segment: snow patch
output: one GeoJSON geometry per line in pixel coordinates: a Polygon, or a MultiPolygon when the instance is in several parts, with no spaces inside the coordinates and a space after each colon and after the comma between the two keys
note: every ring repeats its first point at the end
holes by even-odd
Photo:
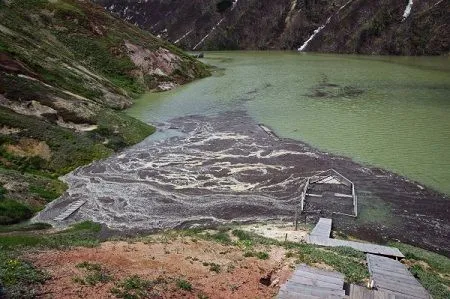
{"type": "Polygon", "coordinates": [[[196,50],[210,35],[210,34],[214,32],[218,26],[222,23],[225,18],[222,18],[211,30],[208,34],[201,39],[199,43],[198,43],[194,46],[193,50],[196,50]]]}
{"type": "Polygon", "coordinates": [[[298,47],[298,51],[302,52],[315,37],[315,36],[323,30],[330,22],[332,18],[333,17],[339,14],[341,10],[345,8],[348,4],[349,4],[354,0],[349,0],[349,1],[339,8],[337,12],[334,15],[330,16],[324,24],[315,30],[308,40],[299,48],[298,47]]]}
{"type": "Polygon", "coordinates": [[[191,33],[192,33],[193,29],[192,29],[186,33],[181,37],[174,42],[176,44],[178,43],[185,38],[191,33]]]}
{"type": "Polygon", "coordinates": [[[409,0],[409,1],[407,5],[403,14],[403,18],[402,22],[403,21],[407,19],[411,13],[412,8],[413,4],[413,0],[409,0]]]}

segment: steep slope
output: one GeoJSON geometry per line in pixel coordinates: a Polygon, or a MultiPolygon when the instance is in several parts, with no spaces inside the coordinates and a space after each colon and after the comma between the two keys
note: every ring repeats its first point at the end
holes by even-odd
{"type": "Polygon", "coordinates": [[[108,155],[116,150],[138,142],[153,132],[153,128],[118,111],[131,105],[133,97],[151,89],[166,89],[209,74],[204,65],[186,55],[171,45],[107,13],[99,6],[85,1],[67,0],[0,0],[0,224],[16,222],[27,217],[64,191],[65,186],[54,178],[79,166],[108,155]]]}
{"type": "Polygon", "coordinates": [[[313,51],[343,53],[385,54],[408,55],[436,55],[449,53],[450,19],[450,2],[439,0],[383,0],[379,1],[361,0],[274,0],[270,1],[250,0],[219,0],[215,1],[203,0],[188,1],[178,0],[147,0],[143,1],[123,0],[94,0],[119,16],[145,29],[162,36],[187,49],[203,50],[232,49],[300,49],[304,51],[313,51]]]}

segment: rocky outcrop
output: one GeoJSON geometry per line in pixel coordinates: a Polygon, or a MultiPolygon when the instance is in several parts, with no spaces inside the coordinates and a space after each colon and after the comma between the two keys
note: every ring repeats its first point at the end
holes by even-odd
{"type": "Polygon", "coordinates": [[[338,53],[388,54],[403,55],[432,55],[447,54],[449,50],[450,22],[450,2],[439,0],[410,1],[406,0],[278,0],[268,1],[252,0],[220,1],[198,0],[194,1],[172,0],[167,1],[151,0],[142,1],[122,0],[94,0],[102,5],[108,10],[127,20],[153,33],[165,38],[186,49],[205,50],[244,49],[300,49],[304,51],[312,51],[338,53]]]}

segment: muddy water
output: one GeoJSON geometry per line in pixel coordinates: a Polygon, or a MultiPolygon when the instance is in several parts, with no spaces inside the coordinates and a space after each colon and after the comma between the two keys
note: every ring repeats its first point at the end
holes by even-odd
{"type": "Polygon", "coordinates": [[[154,123],[164,123],[175,117],[190,115],[215,115],[225,111],[243,109],[256,121],[270,126],[281,136],[303,141],[329,152],[345,155],[357,161],[391,170],[442,192],[450,194],[450,63],[449,57],[368,57],[356,56],[304,54],[285,52],[221,52],[217,53],[206,53],[205,62],[219,67],[214,76],[165,93],[145,95],[129,112],[133,116],[154,123]]]}

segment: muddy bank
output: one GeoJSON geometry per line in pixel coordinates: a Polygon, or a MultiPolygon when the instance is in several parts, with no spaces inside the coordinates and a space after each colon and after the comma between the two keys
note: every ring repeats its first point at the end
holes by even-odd
{"type": "Polygon", "coordinates": [[[362,166],[349,159],[318,151],[301,142],[285,139],[278,140],[268,134],[243,112],[235,111],[211,117],[195,116],[178,118],[160,126],[163,133],[174,137],[164,139],[152,138],[115,156],[76,170],[63,178],[71,186],[65,195],[51,204],[35,218],[39,221],[50,221],[61,213],[70,203],[80,199],[89,200],[78,211],[64,221],[63,225],[82,220],[93,220],[104,224],[114,230],[128,231],[153,230],[199,224],[219,224],[234,221],[263,221],[269,219],[292,219],[305,179],[318,171],[333,168],[337,170],[355,183],[359,200],[359,217],[355,219],[343,216],[330,215],[325,211],[304,214],[302,220],[313,221],[320,216],[333,216],[336,230],[367,240],[381,242],[389,240],[398,240],[449,255],[449,242],[446,237],[450,230],[449,210],[450,200],[445,196],[384,170],[362,166]]]}

